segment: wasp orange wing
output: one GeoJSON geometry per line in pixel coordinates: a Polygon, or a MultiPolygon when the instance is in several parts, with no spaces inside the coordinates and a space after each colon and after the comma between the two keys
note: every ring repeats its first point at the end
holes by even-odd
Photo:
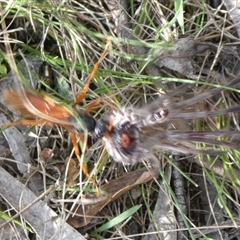
{"type": "Polygon", "coordinates": [[[12,90],[6,90],[3,94],[4,98],[6,102],[12,109],[20,114],[25,116],[30,117],[36,116],[43,119],[49,120],[49,118],[64,121],[69,121],[69,119],[72,115],[72,112],[66,107],[65,106],[58,103],[53,99],[49,97],[43,95],[43,96],[35,92],[28,91],[12,90]]]}

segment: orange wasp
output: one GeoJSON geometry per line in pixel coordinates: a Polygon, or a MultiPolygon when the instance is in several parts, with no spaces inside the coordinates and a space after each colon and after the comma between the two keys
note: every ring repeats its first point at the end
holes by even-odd
{"type": "MultiPolygon", "coordinates": [[[[77,109],[76,105],[82,101],[97,70],[101,61],[105,55],[110,43],[108,42],[99,60],[94,66],[93,70],[80,94],[72,107],[67,106],[60,104],[55,100],[46,95],[42,95],[30,90],[7,90],[3,93],[7,103],[14,107],[17,111],[29,117],[16,123],[11,123],[4,126],[10,126],[18,124],[30,125],[45,124],[52,125],[57,124],[67,129],[70,133],[77,158],[81,162],[80,152],[77,142],[77,136],[86,129],[98,138],[103,140],[106,149],[109,155],[116,161],[125,164],[133,164],[139,162],[143,157],[150,163],[153,174],[158,174],[159,166],[159,162],[152,152],[155,147],[164,151],[177,152],[181,152],[187,154],[218,154],[224,151],[212,149],[196,149],[193,144],[198,143],[204,143],[213,146],[220,146],[232,148],[239,150],[239,146],[235,143],[230,141],[226,142],[214,138],[228,136],[239,135],[239,131],[181,131],[170,128],[174,120],[191,120],[231,113],[240,111],[240,106],[234,106],[226,109],[206,111],[202,112],[198,111],[188,112],[187,108],[206,98],[209,98],[221,92],[222,88],[215,88],[188,99],[182,101],[163,104],[165,99],[171,99],[171,97],[186,90],[189,86],[184,84],[171,92],[138,109],[132,108],[121,108],[111,114],[104,117],[97,121],[91,116],[88,113],[93,104],[88,108],[84,110],[77,109]],[[178,111],[183,108],[183,112],[178,111]],[[37,115],[38,119],[34,119],[37,115]]],[[[239,86],[240,79],[239,77],[230,81],[226,86],[235,88],[239,86]]],[[[94,184],[97,189],[97,185],[89,175],[86,166],[83,164],[83,171],[94,184]]]]}
{"type": "MultiPolygon", "coordinates": [[[[6,103],[10,105],[15,111],[26,117],[26,118],[19,121],[5,124],[3,125],[7,127],[12,126],[19,124],[24,125],[31,125],[46,124],[50,126],[57,124],[62,127],[69,131],[77,158],[81,162],[80,152],[79,147],[77,142],[77,138],[85,129],[89,132],[93,132],[95,128],[96,124],[95,119],[88,114],[92,106],[97,104],[93,102],[87,109],[83,110],[78,109],[76,105],[80,103],[85,96],[91,82],[102,60],[106,54],[108,48],[110,44],[110,41],[108,41],[104,50],[99,59],[94,66],[92,71],[87,80],[85,85],[78,96],[73,106],[68,106],[58,103],[58,101],[51,97],[23,87],[19,87],[18,89],[9,89],[4,91],[3,94],[6,103]]],[[[97,187],[96,182],[90,177],[86,166],[83,164],[82,168],[84,173],[93,183],[97,187]]]]}

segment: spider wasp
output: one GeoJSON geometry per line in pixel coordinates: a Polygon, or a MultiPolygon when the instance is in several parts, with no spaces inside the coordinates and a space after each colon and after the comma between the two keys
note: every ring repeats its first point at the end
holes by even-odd
{"type": "MultiPolygon", "coordinates": [[[[176,119],[195,119],[224,114],[240,111],[240,106],[231,107],[227,109],[214,111],[196,112],[176,112],[176,110],[188,107],[203,99],[211,97],[221,92],[222,88],[216,88],[177,103],[162,104],[166,98],[170,98],[176,94],[185,91],[188,85],[184,84],[173,91],[138,109],[134,108],[122,108],[108,116],[106,116],[97,121],[89,114],[87,109],[83,110],[79,110],[76,105],[82,101],[97,70],[101,61],[105,55],[110,43],[108,42],[101,56],[95,65],[92,72],[87,80],[85,85],[74,103],[71,107],[60,104],[55,99],[48,96],[28,89],[10,90],[5,90],[4,97],[7,103],[20,113],[29,117],[18,122],[10,123],[4,126],[12,126],[18,124],[29,125],[46,124],[51,126],[57,124],[63,127],[69,131],[77,158],[81,163],[81,158],[77,139],[78,135],[86,129],[88,132],[93,133],[98,138],[102,139],[109,154],[116,161],[125,164],[133,164],[139,162],[142,158],[147,158],[154,174],[158,172],[159,166],[159,162],[151,152],[153,148],[157,146],[162,150],[167,151],[198,154],[215,154],[220,151],[210,150],[196,149],[192,143],[205,143],[214,146],[224,146],[239,149],[238,145],[231,142],[226,142],[214,139],[217,137],[237,135],[239,131],[181,131],[169,129],[169,124],[176,119]],[[38,119],[34,119],[37,115],[38,119]]],[[[235,78],[225,86],[232,87],[238,86],[239,78],[235,78]]],[[[97,186],[96,182],[91,178],[85,165],[83,165],[83,171],[88,178],[97,186]]]]}
{"type": "MultiPolygon", "coordinates": [[[[86,81],[85,85],[77,97],[75,103],[71,106],[66,105],[62,104],[56,99],[47,95],[46,93],[37,92],[21,85],[21,86],[17,88],[9,89],[3,91],[3,96],[5,103],[16,112],[20,114],[26,118],[10,123],[2,124],[2,126],[7,127],[18,125],[28,125],[32,126],[42,124],[52,126],[56,124],[66,129],[70,134],[72,141],[75,153],[77,158],[80,163],[82,162],[81,156],[78,144],[78,137],[86,130],[93,133],[96,126],[96,122],[94,118],[87,113],[91,110],[90,108],[97,104],[94,102],[87,108],[83,110],[78,108],[77,105],[82,102],[89,88],[89,86],[102,60],[105,56],[110,45],[110,41],[107,41],[105,48],[97,62],[95,64],[91,73],[86,81]]],[[[94,179],[89,175],[87,167],[82,163],[82,169],[84,173],[93,183],[98,190],[97,184],[94,179]]]]}

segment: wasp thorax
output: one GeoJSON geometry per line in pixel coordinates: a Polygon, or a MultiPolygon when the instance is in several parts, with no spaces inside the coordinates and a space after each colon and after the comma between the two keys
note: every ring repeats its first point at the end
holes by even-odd
{"type": "Polygon", "coordinates": [[[91,116],[80,110],[75,109],[78,116],[77,117],[73,116],[70,118],[70,122],[73,123],[74,127],[74,129],[77,133],[82,132],[84,132],[84,129],[87,129],[88,132],[92,132],[94,131],[96,127],[96,123],[95,119],[91,116]]]}

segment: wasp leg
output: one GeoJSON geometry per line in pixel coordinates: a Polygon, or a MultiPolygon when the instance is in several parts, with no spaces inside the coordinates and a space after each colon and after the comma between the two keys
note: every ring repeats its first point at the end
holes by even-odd
{"type": "MultiPolygon", "coordinates": [[[[101,62],[106,54],[110,44],[111,43],[110,40],[108,40],[104,50],[101,55],[97,62],[95,63],[92,71],[87,80],[85,85],[77,97],[75,102],[73,106],[75,106],[80,103],[81,103],[85,96],[89,88],[89,86],[97,71],[101,62]]],[[[82,165],[82,169],[84,173],[94,185],[96,187],[98,197],[100,194],[100,192],[96,182],[89,174],[88,171],[87,166],[83,163],[82,162],[82,160],[80,156],[79,146],[78,145],[76,135],[72,132],[70,132],[71,137],[76,155],[80,164],[82,163],[82,165]]],[[[85,112],[88,113],[101,102],[100,98],[90,103],[85,112]]],[[[82,137],[80,140],[83,141],[82,137]]]]}
{"type": "Polygon", "coordinates": [[[96,182],[93,178],[89,173],[87,167],[83,162],[82,164],[82,160],[80,154],[79,147],[77,142],[77,138],[75,134],[76,133],[70,132],[70,134],[72,141],[75,153],[79,162],[82,166],[82,170],[84,173],[93,184],[95,186],[97,193],[98,198],[100,195],[100,191],[98,186],[96,182]]]}
{"type": "Polygon", "coordinates": [[[87,105],[85,111],[87,113],[89,113],[94,110],[94,109],[99,108],[101,102],[102,102],[101,98],[98,98],[96,99],[89,104],[88,103],[88,107],[87,105]]]}
{"type": "Polygon", "coordinates": [[[76,100],[74,104],[75,105],[79,104],[80,103],[81,103],[85,96],[87,91],[88,91],[89,87],[89,86],[97,71],[101,62],[106,54],[109,46],[110,44],[110,40],[108,40],[104,50],[101,55],[97,62],[95,63],[92,71],[87,80],[85,85],[76,99],[76,100]]]}
{"type": "Polygon", "coordinates": [[[54,124],[50,122],[43,119],[39,119],[35,120],[31,119],[21,119],[21,120],[13,122],[5,123],[0,123],[0,126],[3,127],[9,127],[19,125],[30,126],[34,126],[38,125],[45,124],[49,126],[53,126],[54,124]]]}

